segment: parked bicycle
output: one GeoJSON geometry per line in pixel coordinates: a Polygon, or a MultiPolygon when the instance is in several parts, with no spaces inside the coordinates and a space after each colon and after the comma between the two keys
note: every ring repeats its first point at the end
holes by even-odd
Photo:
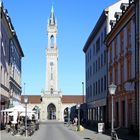
{"type": "Polygon", "coordinates": [[[73,123],[72,121],[67,121],[69,122],[64,122],[64,126],[68,127],[74,124],[73,123]]]}
{"type": "Polygon", "coordinates": [[[116,131],[115,131],[111,133],[111,140],[118,140],[118,137],[116,131]]]}

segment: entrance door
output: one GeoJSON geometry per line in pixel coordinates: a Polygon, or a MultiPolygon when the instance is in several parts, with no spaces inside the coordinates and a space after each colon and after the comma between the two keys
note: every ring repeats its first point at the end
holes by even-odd
{"type": "Polygon", "coordinates": [[[56,109],[55,105],[51,103],[51,104],[48,105],[47,110],[48,115],[47,118],[49,120],[55,120],[56,118],[56,109]]]}

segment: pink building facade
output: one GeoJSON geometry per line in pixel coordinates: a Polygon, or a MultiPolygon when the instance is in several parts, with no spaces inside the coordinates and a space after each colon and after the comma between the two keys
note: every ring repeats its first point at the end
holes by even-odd
{"type": "MultiPolygon", "coordinates": [[[[108,85],[112,83],[113,82],[116,86],[117,84],[117,89],[115,94],[114,97],[114,121],[115,127],[123,127],[128,128],[133,126],[136,125],[136,110],[135,81],[136,77],[135,72],[135,26],[135,9],[134,2],[132,1],[127,4],[128,3],[122,3],[120,7],[121,11],[123,12],[116,12],[114,16],[115,16],[116,20],[114,21],[110,21],[111,25],[111,31],[108,35],[106,41],[107,46],[108,50],[108,85]]],[[[108,120],[110,124],[111,122],[111,113],[112,115],[111,108],[112,106],[111,97],[108,92],[108,120]]]]}

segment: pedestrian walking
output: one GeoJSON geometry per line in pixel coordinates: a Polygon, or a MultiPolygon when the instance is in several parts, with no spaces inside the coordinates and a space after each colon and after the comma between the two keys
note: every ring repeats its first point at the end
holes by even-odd
{"type": "Polygon", "coordinates": [[[73,123],[76,127],[78,123],[77,124],[78,120],[77,116],[75,116],[73,122],[73,123]]]}

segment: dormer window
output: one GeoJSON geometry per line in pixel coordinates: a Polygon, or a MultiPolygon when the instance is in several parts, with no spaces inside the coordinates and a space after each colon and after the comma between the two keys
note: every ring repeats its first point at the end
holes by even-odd
{"type": "Polygon", "coordinates": [[[133,0],[129,0],[129,4],[133,3],[135,1],[133,0]]]}
{"type": "Polygon", "coordinates": [[[110,20],[111,30],[115,25],[116,21],[114,20],[110,20]]]}
{"type": "Polygon", "coordinates": [[[122,3],[120,7],[120,8],[122,11],[123,14],[129,5],[128,3],[122,3]]]}
{"type": "Polygon", "coordinates": [[[122,14],[121,12],[115,12],[114,18],[115,16],[116,20],[117,22],[120,18],[122,14]]]}

